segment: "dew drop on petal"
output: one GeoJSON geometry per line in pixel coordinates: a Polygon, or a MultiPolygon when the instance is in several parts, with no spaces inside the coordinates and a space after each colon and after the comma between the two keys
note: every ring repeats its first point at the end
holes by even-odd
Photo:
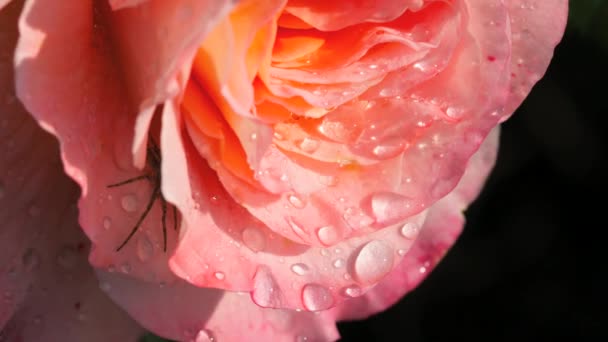
{"type": "Polygon", "coordinates": [[[196,335],[194,339],[194,342],[215,342],[216,340],[213,334],[210,330],[205,329],[201,329],[196,335]]]}
{"type": "Polygon", "coordinates": [[[214,273],[214,277],[219,280],[224,280],[225,278],[225,274],[222,272],[219,271],[214,273]]]}
{"type": "Polygon", "coordinates": [[[332,264],[334,268],[341,268],[343,267],[345,263],[344,259],[340,258],[334,260],[333,264],[332,264]]]}
{"type": "Polygon", "coordinates": [[[305,335],[297,335],[295,339],[295,342],[309,342],[309,338],[305,335]]]}
{"type": "Polygon", "coordinates": [[[139,239],[138,238],[137,251],[137,255],[140,261],[145,262],[149,260],[152,256],[154,251],[153,245],[147,237],[143,237],[139,239]]]}
{"type": "Polygon", "coordinates": [[[137,198],[132,194],[128,194],[130,195],[126,195],[121,198],[121,207],[127,212],[133,212],[137,210],[137,198]]]}
{"type": "Polygon", "coordinates": [[[378,240],[373,240],[363,246],[356,257],[354,263],[354,272],[358,281],[364,284],[372,284],[377,282],[390,272],[393,266],[394,253],[393,249],[383,242],[378,240]]]}
{"type": "Polygon", "coordinates": [[[253,289],[251,293],[252,300],[258,305],[264,307],[280,307],[282,303],[280,290],[275,280],[267,267],[259,267],[254,276],[254,280],[253,289]]]}
{"type": "Polygon", "coordinates": [[[414,208],[412,200],[409,198],[393,192],[381,192],[371,196],[371,207],[373,214],[378,222],[383,223],[398,220],[405,216],[409,215],[414,208]]]}
{"type": "Polygon", "coordinates": [[[416,223],[409,222],[409,223],[404,224],[400,230],[401,235],[405,238],[411,240],[416,238],[418,234],[420,228],[419,227],[416,223]]]}
{"type": "Polygon", "coordinates": [[[320,242],[325,245],[327,246],[332,245],[337,242],[339,238],[338,233],[334,227],[332,226],[323,226],[317,230],[317,236],[320,242]]]}
{"type": "Polygon", "coordinates": [[[330,291],[325,287],[321,285],[317,284],[308,284],[303,287],[302,294],[302,301],[305,308],[310,311],[317,311],[329,309],[333,305],[334,301],[333,297],[330,291]]]}
{"type": "Polygon", "coordinates": [[[123,263],[120,268],[123,273],[128,274],[131,272],[131,268],[130,264],[126,263],[123,263]]]}
{"type": "Polygon", "coordinates": [[[354,297],[358,297],[362,295],[362,290],[359,286],[355,285],[351,285],[344,288],[343,288],[341,292],[343,296],[354,298],[354,297]]]}
{"type": "Polygon", "coordinates": [[[294,273],[301,276],[306,274],[308,273],[310,269],[309,268],[306,264],[300,263],[295,263],[297,264],[293,264],[290,268],[292,271],[294,273]]]}
{"type": "Polygon", "coordinates": [[[110,229],[112,224],[112,220],[111,218],[106,216],[106,217],[103,218],[103,223],[102,221],[103,227],[106,230],[110,229]]]}
{"type": "Polygon", "coordinates": [[[295,194],[292,194],[288,196],[288,200],[291,205],[296,208],[300,209],[305,207],[306,206],[306,202],[299,196],[295,194]]]}
{"type": "Polygon", "coordinates": [[[242,239],[244,244],[254,252],[258,252],[264,250],[266,243],[266,239],[263,233],[257,228],[250,227],[246,228],[242,231],[242,239]]]}
{"type": "Polygon", "coordinates": [[[319,147],[320,146],[320,142],[316,139],[308,137],[306,137],[301,141],[299,142],[298,147],[303,151],[307,153],[312,153],[316,151],[319,147]]]}

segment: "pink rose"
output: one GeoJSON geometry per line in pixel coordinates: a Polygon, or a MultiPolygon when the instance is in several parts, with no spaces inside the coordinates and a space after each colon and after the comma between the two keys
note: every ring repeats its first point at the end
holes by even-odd
{"type": "Polygon", "coordinates": [[[553,0],[249,1],[47,1],[0,1],[0,91],[2,95],[0,189],[3,222],[0,272],[0,323],[8,340],[133,341],[143,328],[174,340],[337,340],[336,321],[365,318],[392,305],[426,276],[456,240],[464,224],[462,212],[476,196],[495,160],[499,123],[509,117],[545,71],[566,24],[567,0],[553,0]],[[81,191],[76,208],[77,188],[62,173],[75,180],[81,191]],[[37,127],[54,135],[61,145],[58,151],[52,138],[37,127]]]}

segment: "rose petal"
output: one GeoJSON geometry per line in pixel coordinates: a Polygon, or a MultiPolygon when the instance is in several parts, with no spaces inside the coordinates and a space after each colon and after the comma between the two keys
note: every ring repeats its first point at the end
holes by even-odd
{"type": "Polygon", "coordinates": [[[568,7],[568,0],[545,1],[539,0],[511,0],[506,2],[509,9],[512,44],[511,69],[511,89],[509,99],[504,111],[504,120],[518,107],[534,85],[544,74],[553,55],[553,51],[563,35],[567,19],[568,7]]]}
{"type": "Polygon", "coordinates": [[[448,195],[431,207],[418,239],[396,269],[370,291],[364,294],[357,288],[346,289],[353,297],[362,296],[346,302],[332,310],[337,320],[350,320],[363,319],[375,313],[380,312],[393,305],[407,293],[414,289],[432,270],[443,257],[459,236],[464,224],[463,210],[476,198],[495,162],[498,144],[499,128],[495,128],[490,134],[469,162],[466,172],[456,188],[448,195]]]}
{"type": "Polygon", "coordinates": [[[339,336],[332,319],[324,313],[299,312],[288,310],[264,309],[253,303],[248,294],[226,292],[219,290],[198,288],[181,281],[161,286],[136,280],[116,273],[99,272],[98,276],[108,289],[107,293],[145,327],[163,337],[183,341],[207,341],[211,340],[228,341],[245,341],[249,340],[270,341],[328,341],[337,340],[339,336]]]}
{"type": "Polygon", "coordinates": [[[76,202],[79,190],[63,173],[55,139],[41,129],[23,108],[14,95],[12,54],[17,38],[17,19],[22,7],[16,2],[0,11],[0,111],[2,115],[0,123],[0,204],[3,209],[0,213],[1,228],[0,233],[0,291],[2,298],[0,309],[0,339],[8,341],[103,341],[114,340],[125,341],[134,340],[142,333],[142,329],[100,291],[98,282],[87,261],[88,242],[78,226],[76,202]]]}

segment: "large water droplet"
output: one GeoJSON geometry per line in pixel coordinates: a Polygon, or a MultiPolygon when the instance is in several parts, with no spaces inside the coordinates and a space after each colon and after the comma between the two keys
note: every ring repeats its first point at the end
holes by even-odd
{"type": "Polygon", "coordinates": [[[453,107],[448,107],[445,112],[447,116],[453,119],[459,119],[463,117],[464,111],[461,109],[453,107]]]}
{"type": "Polygon", "coordinates": [[[102,225],[103,223],[103,228],[106,230],[110,229],[112,224],[112,219],[109,217],[104,217],[103,220],[102,225]]]}
{"type": "Polygon", "coordinates": [[[288,196],[288,200],[291,205],[296,208],[300,209],[305,207],[306,205],[306,203],[304,199],[298,195],[296,194],[292,194],[288,196]]]}
{"type": "Polygon", "coordinates": [[[127,212],[133,212],[137,210],[137,199],[135,195],[131,194],[127,195],[126,195],[121,198],[121,205],[123,209],[127,212]]]}
{"type": "Polygon", "coordinates": [[[325,287],[321,285],[317,284],[308,284],[303,287],[302,293],[302,301],[305,308],[310,311],[317,311],[329,309],[333,305],[334,301],[333,297],[330,291],[325,287]]]}
{"type": "Polygon", "coordinates": [[[150,259],[153,255],[154,251],[154,248],[152,244],[148,238],[144,236],[138,239],[137,250],[137,255],[140,260],[140,261],[145,262],[150,259]]]}
{"type": "Polygon", "coordinates": [[[410,222],[405,224],[404,224],[400,230],[401,235],[406,238],[411,240],[415,239],[418,235],[420,229],[418,225],[416,223],[410,222]]]}
{"type": "Polygon", "coordinates": [[[258,305],[264,307],[269,307],[273,308],[280,307],[282,303],[281,292],[277,284],[270,271],[267,267],[259,267],[256,272],[254,279],[253,290],[251,294],[253,301],[258,305]]]}
{"type": "Polygon", "coordinates": [[[266,243],[266,239],[263,233],[257,228],[250,227],[246,228],[242,231],[242,238],[245,245],[249,248],[255,252],[258,252],[264,250],[266,243]]]}
{"type": "Polygon", "coordinates": [[[306,264],[300,263],[295,263],[297,264],[293,264],[291,267],[292,272],[296,274],[301,276],[306,274],[308,273],[310,269],[309,268],[306,264]]]}
{"type": "Polygon", "coordinates": [[[410,198],[391,192],[383,192],[372,195],[371,200],[371,206],[373,214],[375,217],[377,222],[382,223],[386,223],[398,220],[410,214],[414,208],[413,202],[410,198]]]}
{"type": "Polygon", "coordinates": [[[362,290],[359,286],[352,284],[354,285],[348,286],[342,289],[341,294],[347,297],[352,297],[350,298],[358,297],[362,295],[362,290]]]}
{"type": "Polygon", "coordinates": [[[339,238],[338,233],[334,227],[332,226],[326,226],[319,228],[317,231],[317,236],[319,240],[322,244],[327,245],[327,246],[332,245],[337,242],[339,238]]]}
{"type": "Polygon", "coordinates": [[[307,153],[312,153],[318,149],[320,145],[320,142],[316,139],[308,137],[306,137],[301,141],[299,142],[298,147],[303,151],[307,153]]]}
{"type": "Polygon", "coordinates": [[[359,252],[354,263],[354,272],[357,279],[360,283],[367,284],[372,284],[377,282],[392,270],[393,265],[394,253],[393,249],[383,242],[378,240],[374,240],[367,243],[359,252]]]}
{"type": "Polygon", "coordinates": [[[38,254],[35,249],[31,248],[30,248],[23,254],[22,258],[22,262],[25,270],[30,271],[35,270],[38,266],[40,263],[40,258],[38,254]]]}
{"type": "Polygon", "coordinates": [[[210,330],[205,329],[201,329],[197,334],[194,340],[194,342],[215,342],[216,340],[213,334],[210,330]]]}

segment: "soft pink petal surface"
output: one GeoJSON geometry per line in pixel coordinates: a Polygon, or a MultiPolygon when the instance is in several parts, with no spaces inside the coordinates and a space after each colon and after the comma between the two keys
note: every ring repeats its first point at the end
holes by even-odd
{"type": "Polygon", "coordinates": [[[76,200],[78,196],[78,188],[63,172],[55,139],[42,130],[23,108],[14,94],[12,53],[17,40],[17,18],[21,5],[14,3],[0,11],[0,205],[4,208],[0,212],[0,290],[2,297],[0,304],[0,339],[4,341],[135,341],[142,332],[141,328],[100,290],[97,278],[87,261],[89,242],[78,226],[76,200]]]}

